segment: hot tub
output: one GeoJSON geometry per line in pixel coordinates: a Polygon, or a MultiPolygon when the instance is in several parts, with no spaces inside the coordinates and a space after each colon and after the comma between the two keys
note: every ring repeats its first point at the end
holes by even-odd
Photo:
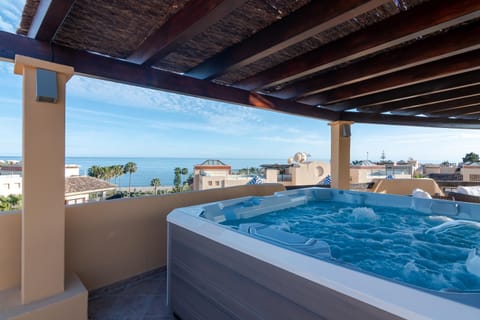
{"type": "MultiPolygon", "coordinates": [[[[360,208],[355,217],[370,218],[374,208],[381,207],[412,210],[428,217],[441,217],[449,222],[431,227],[424,233],[442,232],[450,226],[456,226],[462,223],[476,226],[480,218],[480,205],[467,203],[318,188],[308,188],[277,193],[269,197],[248,197],[176,209],[168,215],[168,302],[173,311],[183,319],[425,319],[480,319],[480,292],[474,287],[461,290],[436,290],[376,274],[336,259],[332,239],[314,238],[276,228],[264,223],[255,222],[255,218],[279,211],[280,215],[289,208],[300,208],[311,204],[328,203],[342,204],[347,208],[360,208]],[[235,220],[246,222],[233,226],[229,223],[235,220]]],[[[480,256],[468,255],[470,270],[477,271],[480,256]]],[[[363,221],[355,221],[359,230],[365,229],[363,221]]],[[[474,275],[468,282],[477,281],[474,275]]],[[[472,247],[472,253],[479,251],[472,247]]]]}

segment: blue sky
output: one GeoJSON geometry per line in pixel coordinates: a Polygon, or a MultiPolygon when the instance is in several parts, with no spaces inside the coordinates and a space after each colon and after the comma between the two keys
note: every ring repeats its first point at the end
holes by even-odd
{"type": "MultiPolygon", "coordinates": [[[[312,155],[312,159],[330,159],[330,130],[328,122],[195,98],[169,93],[134,87],[74,75],[67,85],[67,101],[66,150],[67,156],[129,156],[225,158],[267,158],[286,159],[298,151],[304,151],[312,155]]],[[[384,149],[387,158],[393,160],[412,158],[425,161],[444,161],[459,162],[466,153],[473,152],[480,153],[480,131],[375,125],[354,124],[352,128],[351,159],[365,159],[368,151],[369,160],[378,160],[384,149]]],[[[21,155],[21,77],[13,74],[13,63],[0,61],[0,155],[7,156],[21,155]]],[[[0,0],[0,31],[16,32],[25,0],[0,0]]]]}

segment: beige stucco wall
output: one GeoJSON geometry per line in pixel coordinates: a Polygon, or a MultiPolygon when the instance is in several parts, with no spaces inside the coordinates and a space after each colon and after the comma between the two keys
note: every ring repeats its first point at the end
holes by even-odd
{"type": "Polygon", "coordinates": [[[20,212],[16,211],[17,212],[12,212],[0,214],[0,290],[19,286],[21,273],[21,259],[20,255],[21,249],[21,217],[20,212]]]}
{"type": "Polygon", "coordinates": [[[317,161],[309,161],[287,168],[284,175],[280,175],[279,171],[278,169],[266,168],[266,182],[276,182],[281,183],[285,186],[308,185],[315,185],[319,183],[324,179],[330,174],[330,164],[325,162],[317,161]]]}
{"type": "MultiPolygon", "coordinates": [[[[252,185],[196,192],[182,193],[161,196],[114,200],[66,207],[66,269],[77,274],[87,289],[92,290],[161,266],[166,265],[166,215],[175,208],[208,202],[251,195],[268,195],[285,189],[281,184],[265,184],[261,185],[252,185]]],[[[10,288],[20,286],[20,253],[21,213],[0,214],[0,289],[10,288]]]]}
{"type": "Polygon", "coordinates": [[[389,180],[381,179],[375,180],[375,183],[371,190],[372,192],[393,194],[406,195],[411,195],[414,189],[418,188],[423,190],[427,192],[431,195],[443,195],[442,191],[437,184],[433,179],[424,178],[422,179],[399,179],[389,180]]]}
{"type": "Polygon", "coordinates": [[[433,174],[440,174],[441,172],[441,168],[438,164],[438,166],[431,165],[433,166],[427,166],[427,165],[423,167],[423,173],[424,175],[433,174]]]}
{"type": "Polygon", "coordinates": [[[321,182],[326,176],[330,174],[330,164],[325,162],[317,161],[312,161],[299,164],[299,167],[292,167],[288,170],[292,175],[292,185],[315,185],[321,182]]]}

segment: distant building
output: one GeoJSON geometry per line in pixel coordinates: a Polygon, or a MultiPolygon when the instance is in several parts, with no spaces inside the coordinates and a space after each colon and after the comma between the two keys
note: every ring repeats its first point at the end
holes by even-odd
{"type": "Polygon", "coordinates": [[[461,167],[460,171],[463,176],[463,181],[470,182],[479,182],[480,184],[480,164],[479,162],[475,162],[473,163],[466,163],[461,167]]]}
{"type": "Polygon", "coordinates": [[[423,167],[423,176],[427,176],[431,174],[453,174],[455,173],[457,169],[455,165],[447,166],[446,166],[439,164],[425,164],[421,167],[423,167]]]}
{"type": "Polygon", "coordinates": [[[110,183],[106,181],[92,177],[86,176],[72,176],[65,178],[65,204],[75,204],[84,203],[89,201],[92,195],[94,195],[96,199],[105,199],[107,192],[116,190],[116,185],[110,183]]]}
{"type": "Polygon", "coordinates": [[[247,184],[252,178],[252,177],[237,175],[232,175],[232,170],[231,166],[226,164],[219,160],[207,160],[202,163],[194,166],[194,175],[193,190],[206,190],[211,189],[228,187],[247,184]]]}
{"type": "MultiPolygon", "coordinates": [[[[10,175],[14,174],[22,176],[22,163],[21,161],[11,160],[3,161],[5,160],[0,160],[0,175],[10,175]]],[[[65,177],[75,176],[79,176],[80,174],[80,167],[79,165],[71,164],[66,164],[65,167],[65,177]]]]}
{"type": "Polygon", "coordinates": [[[13,160],[9,160],[5,161],[4,160],[0,160],[0,175],[22,175],[22,163],[18,161],[13,160]]]}
{"type": "Polygon", "coordinates": [[[306,161],[302,160],[301,162],[286,164],[265,164],[261,165],[265,170],[265,182],[270,183],[280,183],[286,186],[311,185],[315,185],[319,184],[330,175],[330,164],[319,161],[306,161]]]}
{"type": "MultiPolygon", "coordinates": [[[[112,191],[116,189],[116,185],[110,183],[96,178],[84,176],[79,176],[80,168],[78,165],[67,164],[65,167],[65,203],[68,204],[82,203],[87,202],[91,199],[91,195],[95,195],[96,199],[104,199],[107,192],[112,191]]],[[[22,195],[22,163],[19,161],[0,161],[0,196],[7,196],[11,194],[16,195],[22,195]]]]}
{"type": "Polygon", "coordinates": [[[412,161],[399,163],[387,164],[376,164],[370,161],[361,161],[354,165],[350,165],[350,182],[353,184],[369,183],[376,179],[405,179],[412,178],[415,172],[418,162],[412,161]]]}
{"type": "Polygon", "coordinates": [[[22,178],[20,175],[16,174],[11,174],[9,175],[0,175],[0,196],[17,195],[23,194],[22,193],[22,178]]]}

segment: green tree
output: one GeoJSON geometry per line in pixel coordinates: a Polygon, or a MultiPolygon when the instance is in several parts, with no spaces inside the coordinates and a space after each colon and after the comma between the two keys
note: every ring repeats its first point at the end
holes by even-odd
{"type": "Polygon", "coordinates": [[[181,175],[182,169],[178,167],[177,166],[174,170],[174,184],[175,190],[179,191],[179,187],[181,183],[181,175]]]}
{"type": "Polygon", "coordinates": [[[123,176],[124,172],[124,166],[122,165],[115,165],[114,168],[116,182],[118,177],[118,184],[120,187],[120,177],[123,176]]]}
{"type": "Polygon", "coordinates": [[[192,188],[194,181],[194,175],[192,172],[187,179],[186,182],[190,187],[191,188],[192,188]]]}
{"type": "Polygon", "coordinates": [[[102,167],[95,165],[88,169],[88,176],[89,176],[101,179],[103,175],[103,171],[102,167]]]}
{"type": "Polygon", "coordinates": [[[131,182],[131,178],[132,174],[136,172],[137,171],[137,167],[136,163],[132,162],[127,162],[129,163],[126,163],[123,169],[123,171],[126,175],[128,172],[129,176],[129,182],[128,191],[130,195],[131,182]]]}
{"type": "Polygon", "coordinates": [[[154,187],[154,194],[157,195],[157,189],[161,184],[161,182],[159,178],[154,178],[152,179],[150,184],[154,187]]]}
{"type": "Polygon", "coordinates": [[[479,156],[478,154],[471,152],[467,154],[462,158],[463,162],[463,163],[470,162],[478,162],[480,161],[479,156]]]}
{"type": "Polygon", "coordinates": [[[22,199],[21,195],[8,195],[7,197],[3,196],[0,196],[0,211],[9,211],[19,209],[21,208],[22,200],[22,199]]]}
{"type": "Polygon", "coordinates": [[[107,166],[103,167],[103,179],[105,180],[109,180],[113,178],[114,176],[113,166],[107,166]]]}
{"type": "Polygon", "coordinates": [[[449,161],[443,161],[441,164],[441,166],[447,167],[451,166],[450,165],[449,161]]]}
{"type": "Polygon", "coordinates": [[[10,211],[12,209],[11,206],[11,205],[5,196],[0,196],[0,211],[10,211]]]}
{"type": "Polygon", "coordinates": [[[186,168],[182,168],[181,170],[181,174],[183,178],[182,184],[185,184],[185,176],[188,175],[188,169],[186,168]]]}

